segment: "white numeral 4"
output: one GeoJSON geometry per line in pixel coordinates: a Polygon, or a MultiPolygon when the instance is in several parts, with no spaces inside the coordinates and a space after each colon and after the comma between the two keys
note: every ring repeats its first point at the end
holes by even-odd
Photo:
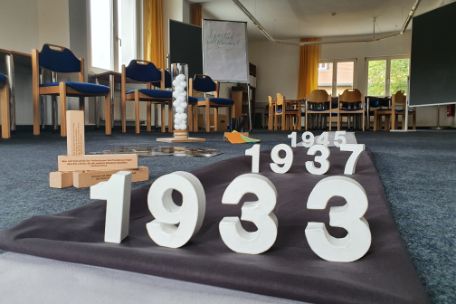
{"type": "Polygon", "coordinates": [[[323,222],[309,222],[305,230],[306,237],[310,247],[314,253],[324,260],[336,262],[351,262],[359,259],[366,254],[371,244],[371,234],[368,223],[363,216],[367,210],[368,206],[368,200],[365,192],[362,186],[357,182],[350,178],[342,176],[332,176],[323,179],[314,187],[308,199],[307,208],[312,209],[325,209],[328,202],[331,198],[336,196],[344,198],[346,202],[345,206],[331,207],[329,212],[330,226],[343,228],[347,231],[347,235],[342,238],[337,238],[330,236],[323,222]]]}
{"type": "Polygon", "coordinates": [[[323,132],[321,135],[316,138],[316,143],[320,145],[327,146],[329,145],[329,133],[327,132],[323,132]]]}
{"type": "Polygon", "coordinates": [[[257,196],[258,201],[250,202],[245,202],[242,207],[241,220],[253,222],[256,226],[258,230],[254,232],[248,232],[242,226],[239,217],[224,217],[219,225],[219,229],[221,237],[226,246],[235,252],[251,254],[260,254],[270,249],[275,242],[277,236],[278,222],[276,217],[273,211],[275,207],[277,198],[277,192],[275,187],[270,180],[263,176],[256,174],[244,174],[234,179],[226,189],[223,195],[222,204],[237,205],[244,195],[251,192],[257,196]]]}
{"type": "Polygon", "coordinates": [[[119,244],[128,235],[129,229],[130,203],[131,193],[131,172],[121,171],[112,175],[108,181],[102,182],[90,187],[90,198],[95,199],[106,200],[106,214],[105,227],[104,242],[119,244]]]}
{"type": "Polygon", "coordinates": [[[155,218],[145,226],[151,239],[157,244],[164,247],[178,248],[186,244],[191,238],[201,228],[205,214],[206,200],[204,189],[200,181],[193,175],[187,172],[178,171],[170,174],[159,177],[151,186],[148,193],[148,206],[151,213],[155,218]],[[182,202],[181,206],[176,205],[172,196],[173,190],[180,192],[182,197],[182,202]]]}
{"type": "Polygon", "coordinates": [[[361,154],[365,149],[365,145],[363,144],[344,144],[340,145],[340,150],[343,151],[351,151],[352,153],[348,159],[345,166],[344,173],[346,175],[352,175],[355,173],[356,169],[357,163],[361,154]]]}

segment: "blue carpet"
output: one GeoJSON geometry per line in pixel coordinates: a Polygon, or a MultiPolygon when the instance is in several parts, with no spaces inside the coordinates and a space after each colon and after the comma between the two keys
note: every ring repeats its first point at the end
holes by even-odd
{"type": "MultiPolygon", "coordinates": [[[[454,158],[456,147],[456,131],[419,131],[410,133],[357,133],[358,142],[365,143],[374,154],[375,162],[385,187],[388,200],[391,204],[394,217],[420,277],[434,303],[456,303],[456,261],[454,261],[456,229],[454,218],[456,206],[456,165],[454,158]]],[[[55,134],[43,133],[39,138],[25,132],[19,132],[10,140],[0,142],[0,220],[0,229],[6,229],[31,216],[62,212],[90,202],[88,189],[52,189],[48,187],[48,172],[57,169],[57,155],[66,153],[66,141],[55,134]]],[[[221,150],[224,154],[210,158],[195,158],[162,156],[158,157],[140,158],[140,165],[147,165],[150,169],[152,180],[164,174],[178,170],[187,171],[225,159],[244,154],[245,145],[230,145],[222,141],[222,134],[199,134],[209,140],[203,144],[179,144],[183,146],[202,146],[221,150]]],[[[99,151],[116,144],[136,144],[167,145],[155,142],[158,133],[143,133],[139,136],[131,134],[121,135],[115,131],[113,136],[107,137],[100,131],[87,131],[86,136],[86,152],[99,151]]],[[[270,149],[279,142],[288,142],[285,133],[255,132],[253,136],[262,140],[262,150],[270,149]]],[[[139,187],[150,182],[134,185],[139,187]]]]}

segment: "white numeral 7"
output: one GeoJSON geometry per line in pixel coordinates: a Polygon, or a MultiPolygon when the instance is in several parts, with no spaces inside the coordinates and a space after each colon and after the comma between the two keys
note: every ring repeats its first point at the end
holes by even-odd
{"type": "Polygon", "coordinates": [[[355,173],[356,169],[357,163],[361,154],[365,149],[365,145],[363,144],[341,144],[340,147],[340,151],[351,151],[352,153],[348,159],[345,166],[344,173],[346,175],[352,175],[355,173]]]}

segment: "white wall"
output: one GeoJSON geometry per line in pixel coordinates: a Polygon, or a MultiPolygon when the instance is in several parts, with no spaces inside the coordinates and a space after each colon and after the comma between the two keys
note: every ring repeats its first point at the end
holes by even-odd
{"type": "MultiPolygon", "coordinates": [[[[253,41],[249,43],[249,52],[250,62],[257,64],[257,90],[256,96],[257,108],[263,107],[266,104],[268,95],[275,95],[278,91],[290,98],[295,98],[297,95],[297,86],[299,66],[299,47],[290,45],[277,44],[266,41],[253,41]]],[[[403,35],[375,42],[332,44],[326,44],[321,46],[321,60],[348,59],[356,59],[354,86],[359,89],[365,94],[367,89],[367,76],[366,59],[376,57],[403,56],[410,56],[411,46],[411,33],[408,32],[403,35]]],[[[417,126],[435,126],[437,123],[437,114],[436,107],[417,108],[417,126]]],[[[453,117],[446,118],[446,107],[441,107],[440,114],[440,124],[443,126],[454,126],[455,121],[453,117]]]]}

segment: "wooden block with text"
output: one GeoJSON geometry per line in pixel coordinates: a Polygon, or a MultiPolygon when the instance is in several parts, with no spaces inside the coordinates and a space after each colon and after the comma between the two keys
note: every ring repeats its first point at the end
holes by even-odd
{"type": "Polygon", "coordinates": [[[84,123],[84,111],[68,110],[66,111],[67,129],[67,155],[71,156],[84,155],[85,153],[85,146],[84,123]]]}
{"type": "Polygon", "coordinates": [[[58,172],[50,172],[49,175],[49,184],[51,188],[64,188],[71,187],[73,184],[73,177],[72,172],[62,172],[56,171],[58,172]]]}
{"type": "Polygon", "coordinates": [[[58,157],[58,171],[66,172],[83,171],[116,171],[132,169],[138,169],[138,156],[135,154],[101,154],[99,155],[68,156],[60,155],[58,157]]]}
{"type": "MultiPolygon", "coordinates": [[[[113,174],[120,170],[114,170],[112,171],[91,171],[77,172],[73,172],[73,186],[77,188],[82,188],[89,187],[96,184],[100,182],[107,181],[111,176],[113,174]]],[[[141,166],[137,169],[123,170],[124,171],[130,171],[132,174],[132,182],[136,182],[147,181],[149,178],[149,168],[145,166],[141,166]]]]}

